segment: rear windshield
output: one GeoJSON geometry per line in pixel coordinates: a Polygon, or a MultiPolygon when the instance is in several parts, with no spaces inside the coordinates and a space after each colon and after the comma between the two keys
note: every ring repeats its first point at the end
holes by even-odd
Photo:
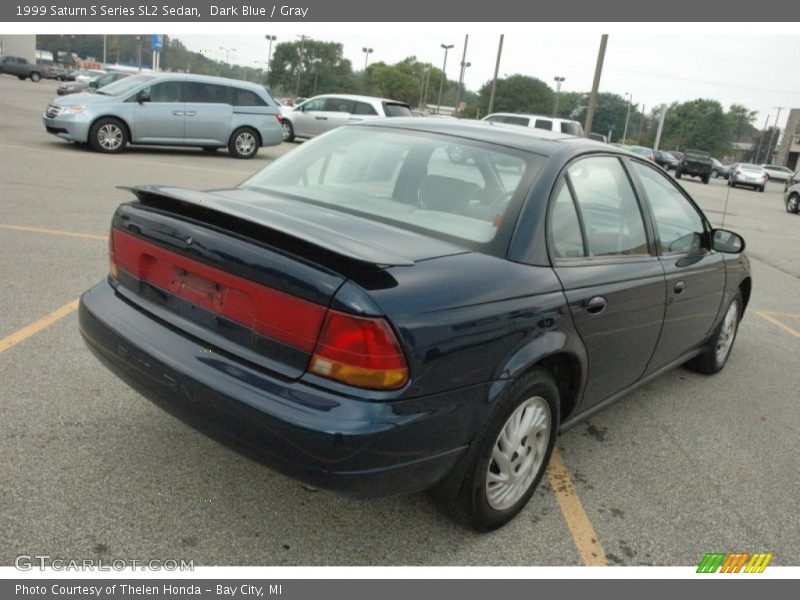
{"type": "Polygon", "coordinates": [[[761,171],[763,170],[761,166],[753,164],[739,164],[738,167],[740,169],[754,171],[761,171]]]}
{"type": "Polygon", "coordinates": [[[515,116],[505,115],[497,115],[486,118],[487,121],[504,123],[524,126],[528,126],[530,122],[530,119],[526,117],[515,116]]]}
{"type": "Polygon", "coordinates": [[[278,160],[245,182],[243,186],[283,195],[413,230],[488,252],[501,227],[509,236],[526,191],[543,158],[499,146],[425,132],[353,126],[339,129],[304,144],[278,160]]]}
{"type": "MultiPolygon", "coordinates": [[[[409,117],[413,116],[411,110],[408,106],[403,104],[392,103],[384,102],[384,110],[387,117],[409,117]]],[[[372,114],[370,113],[361,113],[364,114],[372,114]]]]}
{"type": "Polygon", "coordinates": [[[580,137],[584,134],[581,126],[579,123],[570,121],[561,121],[561,131],[562,133],[580,137]]]}

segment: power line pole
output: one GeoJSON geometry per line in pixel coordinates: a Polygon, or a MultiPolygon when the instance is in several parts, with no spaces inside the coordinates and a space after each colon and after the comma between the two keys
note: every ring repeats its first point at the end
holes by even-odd
{"type": "Polygon", "coordinates": [[[300,97],[300,86],[302,70],[302,65],[304,57],[304,44],[305,40],[310,38],[304,34],[298,36],[301,41],[301,46],[299,51],[298,60],[297,78],[296,81],[295,97],[300,97]]]}
{"type": "Polygon", "coordinates": [[[492,113],[496,92],[496,88],[501,57],[504,38],[504,34],[501,34],[500,37],[497,55],[495,68],[487,114],[492,113]]]}
{"type": "Polygon", "coordinates": [[[626,91],[625,95],[628,99],[628,105],[627,109],[625,122],[623,135],[621,140],[624,145],[627,138],[627,134],[629,122],[630,114],[632,106],[632,94],[626,91]]]}
{"type": "Polygon", "coordinates": [[[457,89],[455,107],[454,114],[458,112],[461,94],[461,90],[463,85],[463,81],[465,73],[465,68],[469,65],[466,62],[466,57],[468,42],[469,35],[466,33],[460,68],[460,72],[458,85],[457,89]]]}
{"type": "Polygon", "coordinates": [[[440,79],[440,87],[438,96],[437,107],[437,114],[440,114],[440,109],[444,83],[446,75],[445,76],[446,70],[447,57],[449,49],[453,48],[455,46],[452,44],[440,44],[440,47],[444,49],[444,56],[442,72],[440,79]]]}
{"type": "Polygon", "coordinates": [[[774,128],[770,136],[769,144],[767,150],[767,154],[765,158],[765,163],[771,164],[773,144],[775,140],[775,136],[778,130],[778,122],[781,112],[784,107],[772,107],[777,109],[777,113],[774,128]]]}
{"type": "Polygon", "coordinates": [[[759,161],[762,143],[768,124],[769,118],[768,114],[765,119],[765,123],[763,128],[759,137],[759,141],[754,154],[752,158],[752,162],[757,164],[761,161],[759,161]]]}
{"type": "Polygon", "coordinates": [[[667,110],[667,105],[663,103],[660,107],[660,113],[658,126],[655,140],[653,150],[658,150],[659,148],[665,117],[667,110]]]}
{"type": "Polygon", "coordinates": [[[608,39],[608,34],[602,34],[601,40],[591,94],[590,95],[584,127],[584,136],[588,137],[591,132],[594,115],[595,114],[598,91],[604,61],[604,57],[608,39]]]}
{"type": "Polygon", "coordinates": [[[642,104],[641,114],[638,125],[637,132],[637,144],[641,145],[641,138],[642,128],[645,118],[645,108],[646,108],[644,104],[642,104]]]}

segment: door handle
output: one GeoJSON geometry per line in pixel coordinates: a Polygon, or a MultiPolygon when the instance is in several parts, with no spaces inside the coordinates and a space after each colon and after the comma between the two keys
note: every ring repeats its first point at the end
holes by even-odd
{"type": "Polygon", "coordinates": [[[595,314],[599,314],[603,312],[607,306],[607,301],[604,297],[600,296],[596,296],[587,301],[586,305],[586,309],[588,313],[595,314]]]}
{"type": "Polygon", "coordinates": [[[183,111],[173,111],[173,115],[178,116],[184,116],[185,114],[185,112],[183,111]]]}
{"type": "Polygon", "coordinates": [[[185,114],[183,115],[188,116],[194,116],[197,114],[196,111],[187,111],[183,113],[185,114]]]}
{"type": "Polygon", "coordinates": [[[316,116],[315,119],[318,120],[326,120],[329,118],[322,116],[316,116]]]}
{"type": "Polygon", "coordinates": [[[683,281],[677,281],[674,285],[674,291],[676,295],[680,295],[684,293],[686,286],[685,282],[683,281]]]}

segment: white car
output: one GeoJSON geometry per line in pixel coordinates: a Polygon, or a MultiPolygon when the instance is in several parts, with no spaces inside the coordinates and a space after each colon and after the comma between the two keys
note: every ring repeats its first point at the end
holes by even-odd
{"type": "Polygon", "coordinates": [[[412,112],[408,104],[390,99],[353,95],[330,94],[311,98],[293,107],[283,107],[281,111],[283,139],[288,142],[298,138],[311,138],[351,122],[356,122],[384,117],[412,117],[412,112]]]}
{"type": "Polygon", "coordinates": [[[759,165],[743,163],[736,163],[731,169],[731,173],[728,180],[728,187],[745,186],[764,192],[765,187],[769,177],[764,169],[759,165]]]}
{"type": "Polygon", "coordinates": [[[89,69],[76,76],[75,81],[83,83],[88,83],[94,79],[106,74],[106,71],[93,69],[89,69]]]}
{"type": "Polygon", "coordinates": [[[578,121],[543,115],[519,113],[507,113],[500,112],[487,115],[482,120],[496,123],[500,123],[516,125],[559,132],[579,137],[583,137],[583,129],[581,125],[578,121]]]}
{"type": "Polygon", "coordinates": [[[791,178],[793,174],[792,170],[787,167],[769,164],[760,165],[767,174],[769,179],[777,181],[786,182],[791,178]]]}

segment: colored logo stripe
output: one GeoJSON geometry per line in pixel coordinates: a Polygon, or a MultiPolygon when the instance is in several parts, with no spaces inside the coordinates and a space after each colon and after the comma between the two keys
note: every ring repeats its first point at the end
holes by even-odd
{"type": "Polygon", "coordinates": [[[742,572],[747,573],[763,573],[769,563],[774,555],[770,553],[758,553],[750,554],[746,552],[737,552],[733,553],[706,553],[703,559],[699,565],[696,572],[699,573],[736,573],[742,572]]]}
{"type": "Polygon", "coordinates": [[[701,573],[715,573],[723,562],[727,555],[724,553],[706,553],[696,572],[701,573]]]}

